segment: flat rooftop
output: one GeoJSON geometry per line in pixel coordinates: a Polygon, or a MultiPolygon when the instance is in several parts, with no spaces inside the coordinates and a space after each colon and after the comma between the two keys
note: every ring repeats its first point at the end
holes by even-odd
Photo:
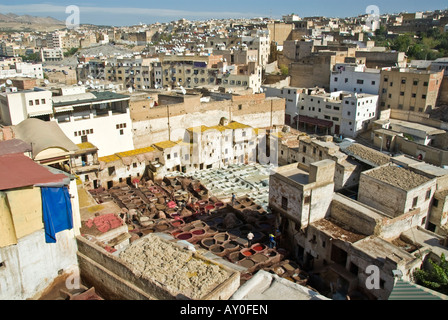
{"type": "Polygon", "coordinates": [[[409,191],[413,189],[430,181],[431,179],[407,169],[393,165],[388,165],[371,170],[364,173],[363,174],[383,182],[407,191],[409,191]]]}
{"type": "Polygon", "coordinates": [[[309,173],[297,167],[297,164],[291,164],[293,165],[289,165],[282,167],[279,168],[275,171],[279,174],[300,184],[303,185],[309,184],[309,173]]]}

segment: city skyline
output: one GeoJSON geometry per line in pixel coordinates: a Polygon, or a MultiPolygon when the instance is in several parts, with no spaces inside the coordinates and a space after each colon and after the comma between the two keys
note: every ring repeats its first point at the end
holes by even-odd
{"type": "Polygon", "coordinates": [[[428,1],[424,3],[410,3],[402,0],[391,3],[383,0],[373,2],[369,1],[353,1],[343,0],[336,5],[333,1],[321,1],[319,6],[307,6],[295,1],[285,0],[274,4],[269,1],[258,1],[255,6],[253,1],[238,2],[233,0],[219,3],[211,3],[200,0],[186,1],[173,0],[160,3],[155,3],[138,0],[130,3],[125,7],[121,1],[99,1],[91,2],[79,1],[75,2],[71,1],[50,2],[42,3],[38,1],[27,0],[16,2],[12,5],[0,5],[0,13],[26,14],[36,16],[49,16],[64,21],[69,15],[64,11],[68,5],[77,5],[80,9],[81,24],[88,24],[118,26],[135,25],[141,23],[147,24],[168,22],[184,18],[190,20],[203,20],[214,19],[267,17],[280,18],[284,15],[295,13],[301,17],[320,16],[343,18],[357,16],[366,13],[366,8],[370,5],[376,5],[379,9],[381,14],[387,13],[391,14],[405,11],[409,12],[441,10],[446,9],[446,4],[438,0],[428,1]]]}

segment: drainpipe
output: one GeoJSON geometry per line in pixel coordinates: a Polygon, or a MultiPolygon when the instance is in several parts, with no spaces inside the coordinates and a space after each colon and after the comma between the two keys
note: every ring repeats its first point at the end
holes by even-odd
{"type": "Polygon", "coordinates": [[[167,105],[167,111],[168,127],[168,140],[172,140],[170,138],[170,120],[169,109],[169,105],[167,105]]]}
{"type": "Polygon", "coordinates": [[[310,195],[310,200],[308,214],[308,222],[306,230],[306,237],[308,237],[308,232],[310,224],[311,209],[312,201],[312,189],[310,195]]]}

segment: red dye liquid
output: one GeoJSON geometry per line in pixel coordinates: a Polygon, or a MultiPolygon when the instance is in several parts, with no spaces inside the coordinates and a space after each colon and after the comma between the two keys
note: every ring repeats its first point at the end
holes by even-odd
{"type": "Polygon", "coordinates": [[[193,237],[192,236],[192,235],[188,233],[186,234],[182,234],[178,235],[178,237],[177,238],[181,240],[187,240],[193,237]]]}
{"type": "Polygon", "coordinates": [[[203,230],[196,230],[192,232],[194,235],[202,235],[206,232],[203,230]]]}
{"type": "Polygon", "coordinates": [[[175,221],[171,223],[173,224],[172,225],[176,227],[181,225],[181,222],[179,221],[175,221]]]}
{"type": "Polygon", "coordinates": [[[262,246],[256,246],[252,248],[256,251],[261,251],[265,248],[262,246]]]}
{"type": "Polygon", "coordinates": [[[252,252],[250,251],[244,251],[246,252],[242,252],[243,255],[247,257],[252,255],[252,252]]]}

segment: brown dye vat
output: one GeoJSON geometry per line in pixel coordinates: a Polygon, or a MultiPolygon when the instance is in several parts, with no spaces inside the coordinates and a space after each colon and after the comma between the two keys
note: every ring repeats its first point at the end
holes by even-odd
{"type": "Polygon", "coordinates": [[[201,239],[201,244],[204,248],[209,249],[211,246],[216,244],[215,240],[212,238],[206,238],[202,240],[201,239]]]}
{"type": "Polygon", "coordinates": [[[161,232],[165,231],[171,227],[167,224],[165,223],[161,223],[156,226],[155,225],[155,229],[159,232],[161,232]]]}
{"type": "Polygon", "coordinates": [[[140,230],[143,235],[147,235],[151,233],[154,233],[154,229],[150,228],[146,229],[142,229],[140,230]]]}
{"type": "Polygon", "coordinates": [[[255,262],[249,259],[244,259],[240,261],[239,260],[238,264],[244,267],[249,269],[255,266],[255,262]]]}
{"type": "Polygon", "coordinates": [[[241,260],[243,258],[240,256],[240,252],[233,252],[228,255],[228,260],[229,258],[230,262],[235,263],[241,260]]]}
{"type": "Polygon", "coordinates": [[[162,211],[164,211],[166,208],[166,206],[161,204],[156,204],[155,206],[157,210],[162,211]]]}
{"type": "Polygon", "coordinates": [[[234,241],[228,241],[223,243],[224,248],[230,252],[239,251],[239,247],[240,248],[238,243],[234,241]]]}
{"type": "Polygon", "coordinates": [[[262,263],[266,262],[269,258],[266,256],[262,254],[258,253],[254,255],[249,258],[254,261],[256,263],[262,263]]]}
{"type": "Polygon", "coordinates": [[[218,244],[213,244],[215,245],[210,246],[209,250],[214,254],[220,256],[224,256],[225,254],[225,249],[222,245],[218,244]]]}
{"type": "Polygon", "coordinates": [[[229,240],[230,238],[229,234],[225,233],[219,233],[215,235],[214,238],[218,243],[224,243],[224,242],[229,240]]]}

